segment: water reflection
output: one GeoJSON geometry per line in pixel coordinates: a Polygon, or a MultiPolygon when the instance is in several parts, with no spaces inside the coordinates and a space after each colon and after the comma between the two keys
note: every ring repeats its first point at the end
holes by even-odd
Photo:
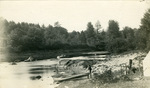
{"type": "Polygon", "coordinates": [[[45,72],[41,71],[33,71],[28,73],[32,74],[43,74],[45,72]]]}
{"type": "Polygon", "coordinates": [[[49,85],[52,84],[53,84],[53,80],[51,76],[51,75],[55,74],[54,69],[53,69],[55,64],[57,64],[57,61],[45,60],[40,60],[42,61],[28,62],[20,62],[16,64],[18,65],[12,65],[9,63],[5,63],[7,62],[0,63],[0,88],[54,88],[54,85],[49,85]]]}
{"type": "Polygon", "coordinates": [[[38,80],[42,78],[39,74],[38,76],[31,76],[30,79],[33,80],[38,80]]]}
{"type": "Polygon", "coordinates": [[[55,68],[54,66],[55,64],[51,65],[34,65],[30,66],[29,73],[30,74],[40,74],[49,73],[50,71],[50,73],[53,72],[54,72],[55,68]]]}

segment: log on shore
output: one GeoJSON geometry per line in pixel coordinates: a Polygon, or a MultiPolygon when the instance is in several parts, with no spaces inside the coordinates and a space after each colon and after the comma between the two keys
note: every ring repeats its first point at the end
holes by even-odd
{"type": "Polygon", "coordinates": [[[60,82],[67,81],[73,79],[82,77],[90,75],[88,74],[90,73],[86,73],[84,74],[80,74],[69,77],[65,78],[54,78],[54,82],[60,82]]]}

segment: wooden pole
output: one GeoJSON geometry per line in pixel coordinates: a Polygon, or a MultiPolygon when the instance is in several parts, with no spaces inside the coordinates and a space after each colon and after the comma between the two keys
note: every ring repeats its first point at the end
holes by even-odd
{"type": "Polygon", "coordinates": [[[141,60],[139,58],[139,70],[140,76],[142,76],[141,71],[141,65],[140,67],[141,60]]]}
{"type": "Polygon", "coordinates": [[[126,75],[128,74],[127,69],[127,65],[125,63],[126,75]]]}
{"type": "Polygon", "coordinates": [[[129,74],[130,74],[132,67],[132,59],[129,59],[129,74]]]}
{"type": "Polygon", "coordinates": [[[132,59],[130,59],[129,62],[129,68],[131,71],[132,65],[132,59]]]}

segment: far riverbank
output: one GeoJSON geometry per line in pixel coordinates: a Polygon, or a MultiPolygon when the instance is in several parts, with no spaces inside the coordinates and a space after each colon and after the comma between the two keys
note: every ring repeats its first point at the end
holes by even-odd
{"type": "Polygon", "coordinates": [[[22,52],[18,53],[8,52],[4,52],[2,53],[1,51],[0,56],[1,57],[0,61],[9,61],[7,62],[20,61],[18,62],[23,61],[29,58],[29,56],[31,56],[36,60],[42,60],[52,58],[52,59],[56,59],[58,57],[56,56],[65,55],[71,55],[69,56],[74,55],[78,56],[80,53],[89,52],[96,51],[92,49],[77,49],[65,50],[59,49],[61,50],[51,50],[47,51],[49,50],[43,51],[44,50],[40,51],[34,51],[22,52]]]}

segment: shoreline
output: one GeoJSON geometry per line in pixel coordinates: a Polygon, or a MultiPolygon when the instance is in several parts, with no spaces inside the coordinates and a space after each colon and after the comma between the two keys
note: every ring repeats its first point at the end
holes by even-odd
{"type": "Polygon", "coordinates": [[[0,61],[6,61],[7,62],[20,61],[18,62],[23,61],[27,59],[31,56],[37,60],[45,60],[49,58],[55,58],[56,60],[57,56],[63,55],[61,54],[68,55],[72,55],[70,54],[74,55],[78,55],[80,53],[87,52],[91,52],[96,50],[88,49],[73,49],[71,50],[49,50],[45,51],[41,50],[42,51],[36,51],[22,52],[18,53],[8,52],[1,52],[0,57],[1,57],[0,61]]]}
{"type": "MultiPolygon", "coordinates": [[[[149,84],[150,84],[150,80],[145,80],[129,81],[121,81],[114,83],[106,84],[108,83],[99,85],[95,84],[96,82],[96,81],[93,83],[90,82],[95,80],[91,79],[84,79],[82,80],[72,80],[61,82],[59,86],[55,88],[100,88],[98,87],[102,88],[106,88],[104,87],[111,88],[109,87],[114,88],[121,88],[119,87],[125,88],[129,87],[130,88],[134,88],[132,87],[139,88],[150,88],[147,86],[150,86],[150,85],[147,85],[149,84]],[[142,83],[144,83],[147,82],[148,84],[146,85],[142,85],[142,83]],[[82,85],[84,84],[86,83],[86,85],[82,85]],[[131,85],[133,86],[129,86],[129,84],[131,85]],[[124,84],[125,82],[125,86],[124,84]]],[[[107,63],[102,62],[104,63],[98,63],[100,64],[109,65],[107,66],[119,65],[123,63],[129,64],[128,63],[129,59],[133,59],[141,55],[146,55],[146,52],[136,52],[130,53],[132,52],[127,52],[125,53],[116,55],[112,55],[111,60],[106,62],[107,63]]],[[[99,64],[94,64],[97,65],[99,64]]]]}

